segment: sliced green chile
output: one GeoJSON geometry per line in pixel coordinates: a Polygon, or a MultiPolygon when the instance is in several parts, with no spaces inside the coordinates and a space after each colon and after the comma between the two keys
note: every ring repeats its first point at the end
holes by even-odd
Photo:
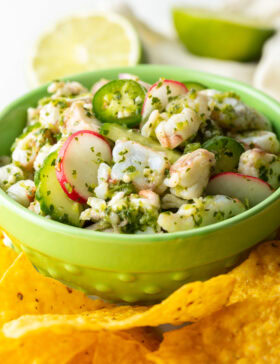
{"type": "Polygon", "coordinates": [[[239,142],[232,138],[224,136],[215,136],[203,144],[202,148],[206,149],[211,152],[215,154],[216,162],[214,169],[214,175],[222,172],[227,172],[234,171],[237,169],[240,157],[241,154],[245,151],[243,146],[239,142]]]}
{"type": "Polygon", "coordinates": [[[99,89],[94,96],[93,101],[93,110],[96,116],[101,122],[118,123],[127,126],[135,126],[139,124],[141,120],[141,112],[145,96],[145,90],[140,84],[132,80],[115,80],[108,83],[99,89]]]}

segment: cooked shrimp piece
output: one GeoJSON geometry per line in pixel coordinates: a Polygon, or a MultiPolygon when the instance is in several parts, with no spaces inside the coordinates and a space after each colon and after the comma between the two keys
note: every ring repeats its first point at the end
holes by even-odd
{"type": "Polygon", "coordinates": [[[161,201],[161,205],[163,209],[172,209],[176,208],[177,209],[181,207],[182,205],[186,203],[186,201],[170,193],[166,193],[168,194],[164,195],[161,201]]]}
{"type": "Polygon", "coordinates": [[[159,195],[154,192],[151,190],[143,190],[139,191],[139,196],[144,199],[146,204],[148,200],[148,203],[157,208],[160,208],[160,200],[159,195]]]}
{"type": "Polygon", "coordinates": [[[50,84],[48,88],[48,92],[53,94],[53,97],[63,97],[79,95],[84,93],[88,93],[88,90],[82,85],[78,82],[74,81],[70,82],[58,81],[50,84]]]}
{"type": "Polygon", "coordinates": [[[244,145],[246,149],[259,148],[266,152],[274,154],[278,154],[280,151],[280,143],[277,138],[277,137],[274,132],[268,131],[261,131],[256,131],[246,132],[241,134],[237,134],[233,136],[233,137],[244,145]]]}
{"type": "Polygon", "coordinates": [[[240,157],[238,169],[239,173],[259,178],[269,183],[272,187],[276,189],[280,186],[280,158],[274,154],[268,153],[260,149],[254,148],[243,153],[240,157]]]}
{"type": "Polygon", "coordinates": [[[103,78],[101,79],[95,83],[94,84],[92,87],[91,92],[93,95],[102,87],[109,82],[111,81],[108,80],[103,78]]]}
{"type": "Polygon", "coordinates": [[[152,111],[148,118],[148,119],[141,129],[141,134],[146,137],[155,137],[155,130],[161,121],[166,121],[167,119],[168,118],[163,118],[159,111],[156,109],[152,111]]]}
{"type": "Polygon", "coordinates": [[[34,182],[31,180],[23,180],[15,183],[15,184],[8,188],[7,193],[10,197],[22,205],[26,207],[28,207],[33,200],[34,200],[36,189],[34,182]]]}
{"type": "Polygon", "coordinates": [[[119,79],[128,79],[133,80],[137,82],[143,87],[147,90],[149,90],[149,89],[152,85],[143,81],[136,75],[128,73],[123,73],[119,74],[119,79]]]}
{"type": "Polygon", "coordinates": [[[13,164],[9,164],[0,168],[0,188],[1,188],[5,191],[11,186],[17,182],[18,181],[23,179],[24,177],[23,171],[18,167],[13,164]]]}
{"type": "Polygon", "coordinates": [[[186,94],[178,96],[173,100],[169,102],[166,108],[166,112],[170,115],[181,113],[184,108],[189,108],[196,112],[198,116],[205,120],[209,118],[211,113],[208,104],[209,100],[207,96],[196,91],[192,92],[189,92],[186,94]]]}
{"type": "Polygon", "coordinates": [[[214,154],[204,149],[197,149],[195,151],[182,156],[171,166],[170,171],[170,175],[166,178],[164,182],[166,186],[170,187],[170,192],[176,196],[180,198],[187,199],[191,199],[196,198],[201,196],[204,190],[208,183],[210,175],[211,168],[215,163],[215,158],[214,154]]]}
{"type": "Polygon", "coordinates": [[[42,147],[39,152],[34,162],[34,164],[33,166],[35,171],[38,171],[42,166],[44,161],[48,156],[51,153],[57,149],[58,149],[61,144],[61,142],[59,142],[53,145],[47,144],[42,147]]]}
{"type": "Polygon", "coordinates": [[[82,212],[80,218],[80,219],[84,221],[89,220],[94,221],[98,221],[105,217],[105,211],[107,206],[106,203],[103,199],[96,198],[94,197],[90,197],[87,202],[87,203],[90,207],[82,212]]]}
{"type": "Polygon", "coordinates": [[[64,116],[64,124],[62,128],[63,133],[68,135],[76,132],[82,130],[91,130],[99,133],[100,122],[84,107],[84,103],[81,101],[75,101],[70,107],[70,108],[65,111],[64,116]]]}
{"type": "Polygon", "coordinates": [[[166,188],[163,184],[164,176],[169,167],[169,163],[164,153],[158,152],[151,149],[136,142],[117,140],[112,153],[113,155],[114,166],[112,168],[111,176],[113,180],[122,181],[127,183],[132,182],[138,190],[145,190],[147,189],[152,190],[158,193],[162,193],[166,188]]]}
{"type": "Polygon", "coordinates": [[[199,93],[208,96],[209,100],[208,105],[211,111],[212,111],[211,116],[220,126],[226,129],[237,132],[241,131],[256,130],[271,130],[271,125],[268,119],[257,111],[243,103],[235,93],[231,92],[222,92],[210,89],[201,91],[199,93]]]}
{"type": "Polygon", "coordinates": [[[155,130],[156,136],[162,146],[166,148],[174,149],[184,141],[196,135],[197,132],[201,124],[202,120],[195,111],[188,108],[184,108],[181,113],[172,115],[167,121],[163,121],[159,123],[155,130]]]}
{"type": "Polygon", "coordinates": [[[182,205],[176,213],[169,212],[164,212],[159,215],[158,223],[161,228],[168,232],[173,232],[193,229],[216,223],[234,216],[245,211],[245,207],[239,200],[221,195],[214,196],[207,196],[203,198],[202,197],[194,199],[194,202],[182,205]]]}
{"type": "Polygon", "coordinates": [[[13,162],[23,168],[28,170],[32,170],[34,162],[41,148],[52,139],[51,134],[49,130],[44,128],[37,128],[28,133],[26,136],[18,138],[16,141],[14,150],[12,154],[12,158],[13,162]]]}
{"type": "Polygon", "coordinates": [[[27,109],[27,126],[30,126],[35,124],[39,121],[40,111],[40,107],[36,108],[31,108],[31,107],[27,109]]]}
{"type": "Polygon", "coordinates": [[[31,211],[38,215],[44,216],[43,211],[42,213],[41,207],[39,201],[35,200],[32,202],[31,202],[28,208],[31,211]]]}
{"type": "Polygon", "coordinates": [[[97,198],[103,199],[105,200],[110,197],[109,185],[109,181],[111,177],[111,170],[110,166],[105,163],[101,163],[99,166],[97,174],[98,185],[95,187],[94,191],[97,198]]]}
{"type": "Polygon", "coordinates": [[[123,191],[114,194],[109,202],[105,202],[104,200],[92,197],[88,198],[88,203],[91,207],[81,213],[81,220],[90,220],[95,222],[90,229],[104,231],[104,229],[112,227],[114,232],[126,232],[145,231],[148,227],[152,227],[154,233],[158,228],[156,223],[158,216],[159,198],[153,191],[142,191],[141,196],[138,194],[131,194],[130,196],[126,196],[123,191]]]}
{"type": "Polygon", "coordinates": [[[39,121],[44,128],[48,128],[54,132],[59,132],[59,125],[62,120],[62,110],[57,106],[56,106],[51,102],[45,105],[40,109],[39,116],[39,121]]]}

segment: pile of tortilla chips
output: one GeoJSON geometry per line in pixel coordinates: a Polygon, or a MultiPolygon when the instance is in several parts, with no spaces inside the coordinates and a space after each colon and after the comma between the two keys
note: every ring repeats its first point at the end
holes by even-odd
{"type": "Polygon", "coordinates": [[[70,288],[53,279],[45,277],[38,273],[23,253],[18,255],[0,241],[0,363],[11,364],[67,364],[130,364],[245,363],[280,363],[280,242],[275,241],[261,244],[252,252],[247,260],[227,275],[221,275],[204,282],[197,282],[186,284],[161,303],[151,307],[131,306],[119,306],[88,298],[83,293],[70,288]],[[180,325],[187,322],[192,323],[166,333],[161,337],[156,327],[162,324],[180,325]]]}

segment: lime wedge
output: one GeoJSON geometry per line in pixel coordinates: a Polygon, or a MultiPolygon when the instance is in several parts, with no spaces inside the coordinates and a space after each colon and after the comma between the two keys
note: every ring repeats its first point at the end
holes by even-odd
{"type": "Polygon", "coordinates": [[[174,24],[179,38],[191,53],[201,56],[238,61],[255,61],[261,56],[262,48],[265,41],[274,34],[274,30],[262,24],[258,21],[254,21],[246,19],[238,18],[232,15],[228,16],[213,12],[210,12],[198,9],[174,8],[172,12],[174,24]]]}
{"type": "Polygon", "coordinates": [[[141,48],[137,34],[131,24],[125,18],[115,14],[109,13],[98,13],[87,16],[80,16],[63,19],[57,23],[53,29],[41,36],[36,45],[31,61],[29,78],[33,87],[40,84],[72,74],[105,68],[134,65],[140,62],[141,54],[141,48]]]}

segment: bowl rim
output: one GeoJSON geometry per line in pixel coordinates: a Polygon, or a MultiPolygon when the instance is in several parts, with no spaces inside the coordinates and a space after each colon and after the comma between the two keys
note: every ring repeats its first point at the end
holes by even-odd
{"type": "MultiPolygon", "coordinates": [[[[246,211],[240,214],[226,220],[203,227],[186,231],[181,231],[170,233],[132,234],[120,234],[94,231],[68,225],[37,215],[10,198],[4,191],[0,189],[0,201],[4,202],[6,207],[14,210],[14,212],[23,217],[28,221],[48,230],[56,232],[92,240],[96,237],[104,242],[114,240],[119,242],[127,243],[133,236],[137,236],[137,241],[133,244],[145,244],[155,242],[160,242],[179,239],[185,239],[199,235],[204,236],[224,228],[235,225],[259,213],[279,199],[280,195],[280,188],[278,188],[268,198],[246,211]]],[[[161,65],[139,65],[137,66],[117,67],[103,70],[105,72],[109,72],[121,73],[125,71],[133,73],[139,71],[152,70],[173,71],[191,72],[194,78],[198,78],[203,77],[206,82],[214,82],[219,84],[219,86],[230,88],[232,85],[238,88],[252,98],[261,97],[265,104],[280,114],[280,103],[263,92],[258,90],[247,84],[230,78],[182,67],[161,65]]],[[[48,84],[45,84],[27,93],[13,101],[0,112],[0,120],[28,97],[30,98],[46,90],[48,84]]],[[[103,71],[99,70],[72,75],[61,79],[73,81],[79,78],[103,71]]]]}

